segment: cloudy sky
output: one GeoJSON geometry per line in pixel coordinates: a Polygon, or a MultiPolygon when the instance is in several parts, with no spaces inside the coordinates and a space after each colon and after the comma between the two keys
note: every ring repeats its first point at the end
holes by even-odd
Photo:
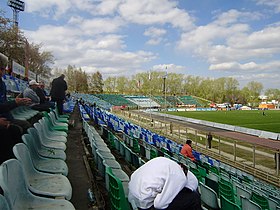
{"type": "MultiPolygon", "coordinates": [[[[19,26],[24,32],[29,42],[42,43],[44,50],[52,52],[56,59],[54,67],[64,68],[69,64],[81,68],[87,72],[94,72],[98,70],[102,73],[103,77],[123,75],[128,76],[140,72],[147,72],[151,70],[173,72],[205,77],[216,78],[227,76],[235,77],[239,82],[241,87],[251,81],[263,82],[264,88],[280,88],[280,0],[151,0],[25,0],[25,11],[19,13],[19,26]]],[[[7,0],[0,0],[0,8],[6,12],[5,16],[12,18],[12,10],[7,5],[7,0]]]]}

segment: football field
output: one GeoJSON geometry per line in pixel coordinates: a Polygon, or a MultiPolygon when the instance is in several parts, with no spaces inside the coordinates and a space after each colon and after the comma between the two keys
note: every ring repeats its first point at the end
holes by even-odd
{"type": "Polygon", "coordinates": [[[278,133],[280,133],[280,110],[265,110],[264,112],[261,110],[250,110],[246,111],[238,110],[231,111],[197,111],[175,112],[168,112],[168,114],[174,115],[203,120],[232,125],[255,129],[259,130],[263,130],[278,133]]]}

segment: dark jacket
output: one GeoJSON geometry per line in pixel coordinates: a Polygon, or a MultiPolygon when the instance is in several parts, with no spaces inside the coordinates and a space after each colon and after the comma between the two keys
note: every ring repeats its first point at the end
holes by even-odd
{"type": "Polygon", "coordinates": [[[8,119],[13,119],[13,118],[9,111],[17,107],[17,105],[15,101],[7,101],[6,90],[6,86],[1,77],[0,80],[0,117],[4,117],[8,119]]]}
{"type": "Polygon", "coordinates": [[[65,92],[67,89],[67,84],[65,80],[61,76],[57,78],[56,78],[52,81],[50,94],[53,100],[54,99],[58,99],[62,100],[65,99],[65,92]]]}

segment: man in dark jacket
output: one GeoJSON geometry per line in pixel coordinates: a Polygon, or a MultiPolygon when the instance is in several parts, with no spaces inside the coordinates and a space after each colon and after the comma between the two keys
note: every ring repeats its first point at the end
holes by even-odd
{"type": "Polygon", "coordinates": [[[67,84],[65,80],[64,81],[65,75],[63,74],[57,78],[54,79],[51,84],[51,92],[50,90],[51,100],[55,102],[57,106],[58,112],[61,116],[63,113],[63,105],[65,98],[65,92],[67,89],[67,84]]]}

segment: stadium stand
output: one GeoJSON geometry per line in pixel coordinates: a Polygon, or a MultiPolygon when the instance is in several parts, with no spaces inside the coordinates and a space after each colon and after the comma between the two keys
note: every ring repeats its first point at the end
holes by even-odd
{"type": "MultiPolygon", "coordinates": [[[[191,170],[195,173],[200,181],[200,185],[199,189],[202,194],[203,207],[207,209],[207,206],[213,209],[242,209],[242,197],[246,195],[248,200],[255,205],[262,205],[262,209],[276,209],[280,204],[279,200],[269,199],[269,198],[278,196],[280,192],[279,188],[263,182],[249,174],[198,152],[194,150],[194,154],[197,160],[195,163],[186,158],[182,157],[179,152],[182,146],[166,138],[134,124],[122,119],[111,113],[98,108],[90,108],[92,107],[84,104],[85,110],[91,110],[89,116],[93,118],[101,118],[93,121],[102,124],[95,124],[100,127],[102,138],[107,146],[114,149],[114,151],[121,155],[126,162],[130,164],[133,168],[137,168],[150,159],[159,156],[164,156],[178,162],[183,163],[191,170]],[[256,190],[261,193],[260,197],[253,195],[253,191],[256,190]],[[270,204],[267,200],[272,200],[270,204]],[[209,199],[210,193],[212,199],[209,199]]],[[[125,196],[116,195],[110,195],[112,200],[117,196],[121,202],[127,203],[125,196]]],[[[84,128],[92,133],[93,127],[85,126],[84,128]]],[[[120,166],[114,160],[112,164],[116,164],[116,168],[120,166]]],[[[117,182],[122,184],[125,190],[125,182],[117,182]]],[[[110,172],[106,171],[115,177],[114,172],[110,172]]],[[[100,159],[99,163],[104,162],[104,159],[100,159]]],[[[89,124],[84,119],[84,125],[89,124]]],[[[97,134],[87,134],[90,136],[97,134]]],[[[113,186],[117,186],[115,182],[113,186]]]]}
{"type": "Polygon", "coordinates": [[[114,106],[127,106],[132,108],[136,108],[137,106],[136,104],[126,99],[123,95],[113,94],[96,94],[95,96],[103,100],[108,102],[114,106]]]}
{"type": "Polygon", "coordinates": [[[152,100],[152,99],[145,96],[125,96],[127,99],[131,101],[135,104],[141,108],[159,108],[160,106],[159,104],[152,100]]]}

